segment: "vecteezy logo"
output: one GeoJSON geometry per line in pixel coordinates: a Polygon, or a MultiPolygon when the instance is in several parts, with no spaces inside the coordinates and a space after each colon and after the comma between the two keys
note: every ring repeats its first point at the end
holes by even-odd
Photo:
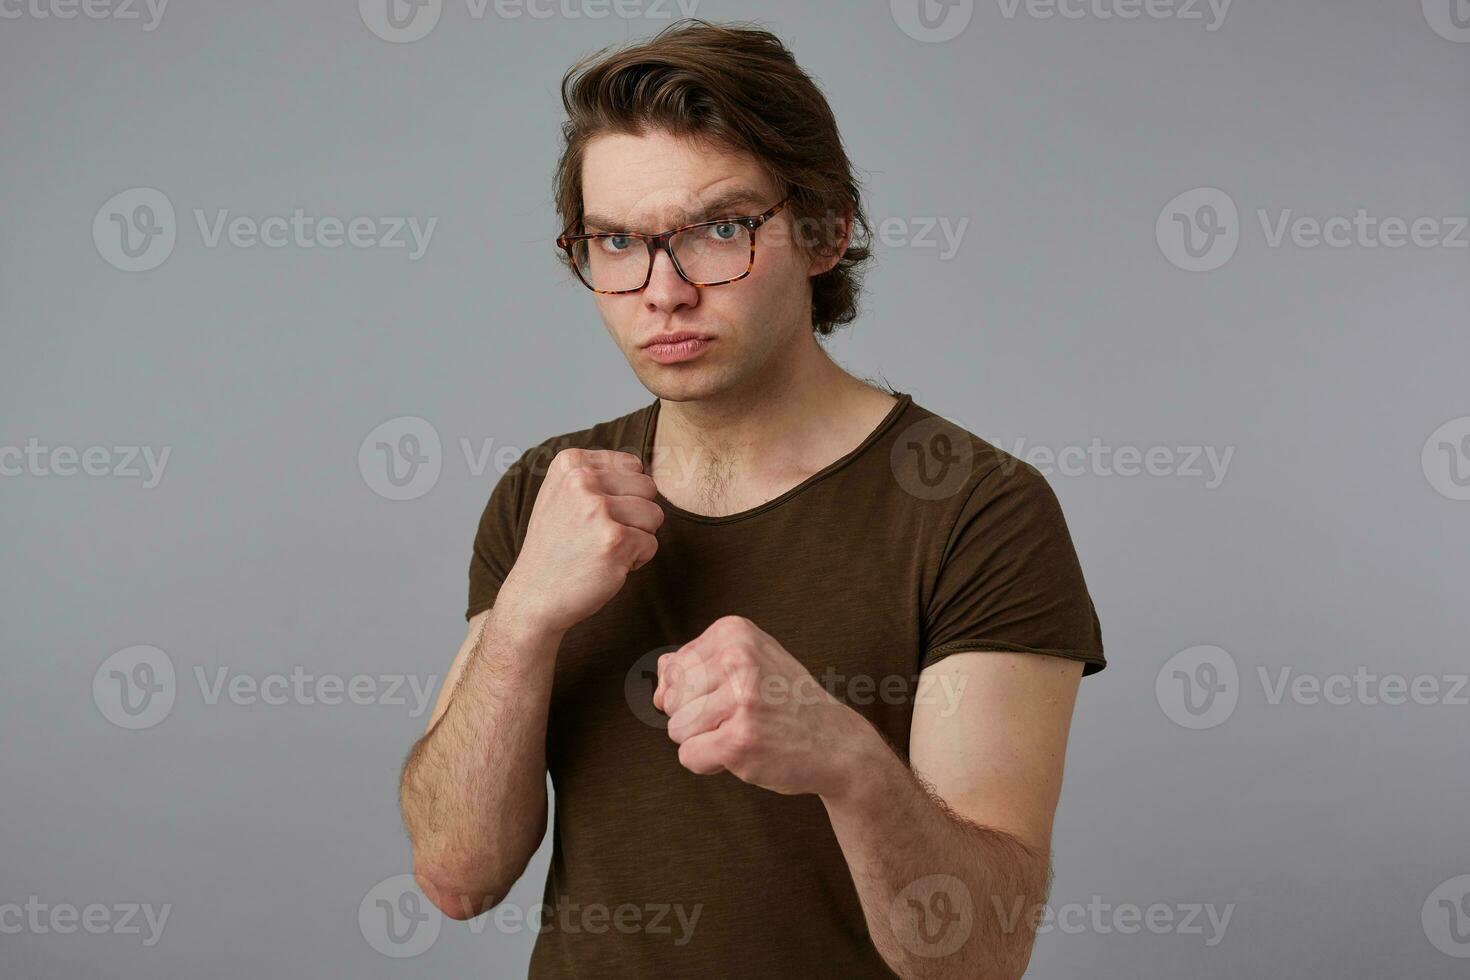
{"type": "Polygon", "coordinates": [[[410,43],[421,39],[429,34],[437,24],[442,12],[442,0],[358,0],[359,10],[363,21],[370,31],[383,40],[396,43],[410,43]]]}
{"type": "Polygon", "coordinates": [[[392,958],[412,958],[428,950],[437,939],[442,927],[442,914],[426,900],[411,874],[401,874],[381,881],[368,891],[360,903],[358,917],[361,934],[377,952],[392,958]]]}
{"type": "Polygon", "coordinates": [[[1426,936],[1435,947],[1448,956],[1459,958],[1470,958],[1470,873],[1446,880],[1428,896],[1421,910],[1422,923],[1426,936]]]}
{"type": "Polygon", "coordinates": [[[1448,40],[1463,43],[1470,43],[1470,0],[1422,0],[1424,15],[1431,28],[1438,34],[1448,40]]]}
{"type": "Polygon", "coordinates": [[[676,644],[658,647],[643,654],[630,667],[625,677],[624,693],[626,702],[639,720],[655,729],[666,730],[668,718],[655,707],[652,699],[658,684],[658,660],[665,653],[676,651],[681,647],[676,644]]]}
{"type": "Polygon", "coordinates": [[[149,728],[163,721],[172,709],[177,693],[176,674],[171,660],[163,650],[141,644],[118,651],[107,658],[95,672],[93,680],[93,699],[98,709],[107,720],[118,727],[135,730],[149,728]]]}
{"type": "Polygon", "coordinates": [[[920,499],[933,500],[951,496],[960,491],[972,473],[974,449],[969,433],[941,416],[930,416],[910,425],[897,436],[890,452],[890,465],[896,480],[905,491],[920,499]]]}
{"type": "Polygon", "coordinates": [[[1470,500],[1470,417],[1462,417],[1447,422],[1432,433],[1424,445],[1421,455],[1421,464],[1425,475],[1433,489],[1447,498],[1461,501],[1470,500]]]}
{"type": "Polygon", "coordinates": [[[149,271],[161,265],[173,252],[177,236],[177,225],[174,208],[167,196],[154,188],[136,187],[119,193],[104,203],[95,216],[93,226],[93,241],[101,257],[114,267],[127,272],[149,271]]]}
{"type": "Polygon", "coordinates": [[[974,0],[890,0],[891,13],[896,24],[905,34],[921,42],[938,43],[954,39],[967,28],[974,14],[974,0]]]}
{"type": "Polygon", "coordinates": [[[950,955],[959,949],[972,934],[975,916],[972,897],[968,888],[960,878],[946,874],[924,876],[906,887],[894,897],[889,910],[889,922],[895,936],[905,948],[916,955],[926,957],[941,957],[950,955]]]}
{"type": "Polygon", "coordinates": [[[403,416],[386,421],[371,431],[360,445],[358,460],[360,472],[369,488],[386,499],[400,501],[415,499],[429,492],[436,484],[442,469],[442,446],[438,432],[430,422],[419,417],[403,416]]]}
{"type": "Polygon", "coordinates": [[[1156,224],[1156,238],[1163,255],[1178,268],[1193,272],[1207,272],[1221,268],[1233,257],[1239,245],[1241,229],[1237,207],[1231,197],[1222,190],[1206,187],[1185,192],[1172,199],[1159,214],[1156,224]]]}
{"type": "Polygon", "coordinates": [[[1178,725],[1192,729],[1208,729],[1224,723],[1233,713],[1239,700],[1240,686],[1237,664],[1229,653],[1218,646],[1200,645],[1181,651],[1169,659],[1160,670],[1156,678],[1156,698],[1163,712],[1178,725]]]}

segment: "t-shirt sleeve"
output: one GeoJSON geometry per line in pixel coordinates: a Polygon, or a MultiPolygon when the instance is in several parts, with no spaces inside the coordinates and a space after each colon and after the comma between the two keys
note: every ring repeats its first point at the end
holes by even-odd
{"type": "Polygon", "coordinates": [[[1084,677],[1106,667],[1099,622],[1057,497],[1041,473],[1025,462],[1010,456],[976,479],[950,532],[934,589],[925,612],[924,652],[920,669],[960,651],[1036,652],[1084,662],[1084,677]]]}
{"type": "Polygon", "coordinates": [[[503,473],[494,487],[481,517],[473,543],[469,572],[468,600],[466,619],[470,619],[492,606],[518,555],[522,536],[520,516],[522,507],[525,503],[528,451],[503,473]]]}

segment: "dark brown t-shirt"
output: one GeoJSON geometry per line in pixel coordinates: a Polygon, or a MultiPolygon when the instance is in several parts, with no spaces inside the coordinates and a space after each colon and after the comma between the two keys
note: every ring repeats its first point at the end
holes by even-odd
{"type": "MultiPolygon", "coordinates": [[[[815,795],[785,796],[743,783],[728,773],[700,777],[683,768],[651,698],[656,657],[696,637],[721,615],[742,614],[782,644],[825,688],[867,717],[906,758],[915,697],[941,696],[917,683],[920,670],[950,654],[966,650],[1028,652],[1082,661],[1085,676],[1105,668],[1099,625],[1057,498],[1036,469],[896,393],[899,402],[856,449],[765,504],[725,517],[698,516],[657,497],[667,516],[657,533],[658,551],[598,613],[568,631],[558,652],[547,732],[547,761],[554,788],[553,853],[530,978],[892,978],[868,935],[859,899],[822,803],[815,795]]],[[[505,472],[491,494],[472,549],[467,617],[490,608],[524,538],[536,493],[556,452],[569,446],[639,453],[648,472],[658,399],[639,411],[533,446],[505,472]]]]}

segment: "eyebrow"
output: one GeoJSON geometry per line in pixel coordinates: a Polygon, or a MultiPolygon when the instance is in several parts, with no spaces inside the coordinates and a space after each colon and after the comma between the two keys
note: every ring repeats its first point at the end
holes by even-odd
{"type": "MultiPolygon", "coordinates": [[[[673,215],[677,227],[723,217],[743,217],[750,206],[764,211],[763,196],[748,188],[738,188],[721,194],[690,211],[676,210],[673,215]],[[743,209],[737,212],[734,208],[743,209]]],[[[604,231],[626,232],[622,219],[591,213],[584,215],[582,223],[585,230],[594,228],[604,231]]]]}

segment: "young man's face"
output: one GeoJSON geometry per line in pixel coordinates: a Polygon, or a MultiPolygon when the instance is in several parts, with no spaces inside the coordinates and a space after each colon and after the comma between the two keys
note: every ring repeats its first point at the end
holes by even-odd
{"type": "MultiPolygon", "coordinates": [[[[656,255],[650,283],[641,292],[616,295],[596,294],[596,303],[605,325],[645,387],[659,397],[677,401],[702,399],[745,388],[811,333],[809,277],[835,264],[833,260],[810,260],[799,250],[790,215],[785,209],[755,231],[755,263],[746,279],[701,289],[682,279],[663,250],[656,255]],[[671,363],[660,362],[646,346],[651,339],[686,330],[711,338],[690,358],[671,363]]],[[[652,130],[644,136],[604,135],[591,140],[585,152],[582,177],[586,231],[656,233],[711,218],[762,214],[779,201],[777,189],[754,158],[652,130]],[[727,203],[712,214],[707,207],[718,201],[727,203]]],[[[641,241],[630,244],[643,252],[641,241]]]]}

